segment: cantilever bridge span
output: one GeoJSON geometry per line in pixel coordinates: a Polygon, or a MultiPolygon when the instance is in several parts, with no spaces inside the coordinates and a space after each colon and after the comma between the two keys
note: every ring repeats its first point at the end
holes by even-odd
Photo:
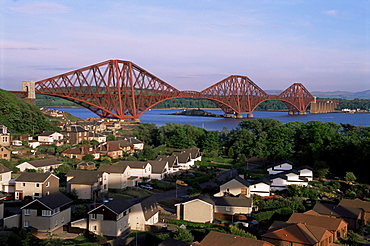
{"type": "Polygon", "coordinates": [[[35,98],[35,94],[41,94],[59,97],[72,101],[90,110],[102,118],[137,119],[146,111],[160,102],[174,98],[204,98],[212,101],[222,109],[226,115],[242,118],[242,114],[246,114],[250,117],[257,106],[262,102],[268,100],[279,100],[284,102],[291,113],[305,114],[307,107],[316,100],[307,89],[300,83],[294,83],[279,95],[269,95],[246,76],[233,75],[201,91],[181,91],[129,61],[115,60],[109,60],[36,82],[28,81],[23,81],[23,92],[11,92],[19,96],[27,94],[27,98],[35,98]]]}

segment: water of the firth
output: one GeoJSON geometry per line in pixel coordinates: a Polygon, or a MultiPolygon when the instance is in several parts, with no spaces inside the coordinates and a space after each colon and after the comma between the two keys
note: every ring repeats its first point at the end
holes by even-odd
{"type": "MultiPolygon", "coordinates": [[[[225,126],[230,130],[236,128],[239,123],[242,119],[206,117],[174,115],[168,115],[182,110],[152,110],[144,113],[140,118],[140,122],[145,123],[153,123],[159,126],[164,125],[168,122],[183,124],[189,124],[195,126],[202,127],[208,130],[222,130],[225,126]]],[[[357,126],[366,126],[370,127],[370,113],[359,113],[351,114],[339,113],[317,114],[297,115],[291,116],[286,113],[288,112],[264,111],[256,111],[253,113],[255,119],[260,118],[271,118],[282,121],[284,123],[296,121],[305,122],[312,121],[333,122],[338,124],[342,123],[346,123],[357,126]]],[[[70,113],[73,115],[82,119],[91,118],[95,118],[99,117],[87,109],[83,108],[56,108],[56,109],[70,113]]],[[[223,111],[212,110],[208,111],[215,114],[223,114],[223,111]]]]}

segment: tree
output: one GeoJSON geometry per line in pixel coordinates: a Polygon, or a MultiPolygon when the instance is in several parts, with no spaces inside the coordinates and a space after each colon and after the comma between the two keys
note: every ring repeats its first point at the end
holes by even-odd
{"type": "Polygon", "coordinates": [[[95,156],[91,154],[86,154],[88,155],[83,156],[82,160],[85,161],[93,161],[95,158],[95,156]]]}
{"type": "Polygon", "coordinates": [[[346,172],[344,179],[347,181],[355,181],[357,179],[353,172],[346,172]]]}
{"type": "Polygon", "coordinates": [[[230,234],[237,235],[249,238],[258,239],[253,234],[246,232],[242,229],[237,227],[238,226],[233,225],[229,225],[230,234]]]}
{"type": "Polygon", "coordinates": [[[179,229],[175,232],[174,237],[174,239],[187,242],[192,242],[194,241],[194,237],[189,230],[180,228],[177,228],[179,229]]]}

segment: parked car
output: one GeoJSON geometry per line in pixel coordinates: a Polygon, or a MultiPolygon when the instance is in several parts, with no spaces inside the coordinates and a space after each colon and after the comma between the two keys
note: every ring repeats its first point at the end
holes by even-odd
{"type": "Polygon", "coordinates": [[[176,183],[177,185],[184,186],[188,186],[188,184],[181,180],[177,180],[176,183]]]}
{"type": "Polygon", "coordinates": [[[152,190],[153,190],[153,187],[149,185],[140,185],[140,187],[145,189],[152,190]]]}

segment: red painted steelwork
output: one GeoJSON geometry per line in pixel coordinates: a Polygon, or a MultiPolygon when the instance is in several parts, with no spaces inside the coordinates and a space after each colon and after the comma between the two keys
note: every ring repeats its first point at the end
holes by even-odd
{"type": "Polygon", "coordinates": [[[233,75],[219,82],[200,92],[194,91],[180,91],[162,80],[129,61],[115,60],[109,60],[103,62],[53,77],[39,81],[35,83],[35,90],[37,94],[45,94],[60,97],[74,102],[87,108],[101,117],[106,118],[116,118],[121,119],[138,118],[146,111],[155,105],[163,101],[174,98],[204,98],[213,101],[227,114],[251,114],[260,103],[267,100],[280,100],[286,103],[291,111],[304,112],[309,104],[315,99],[301,83],[295,83],[278,96],[270,96],[246,76],[241,76],[233,75]]]}

